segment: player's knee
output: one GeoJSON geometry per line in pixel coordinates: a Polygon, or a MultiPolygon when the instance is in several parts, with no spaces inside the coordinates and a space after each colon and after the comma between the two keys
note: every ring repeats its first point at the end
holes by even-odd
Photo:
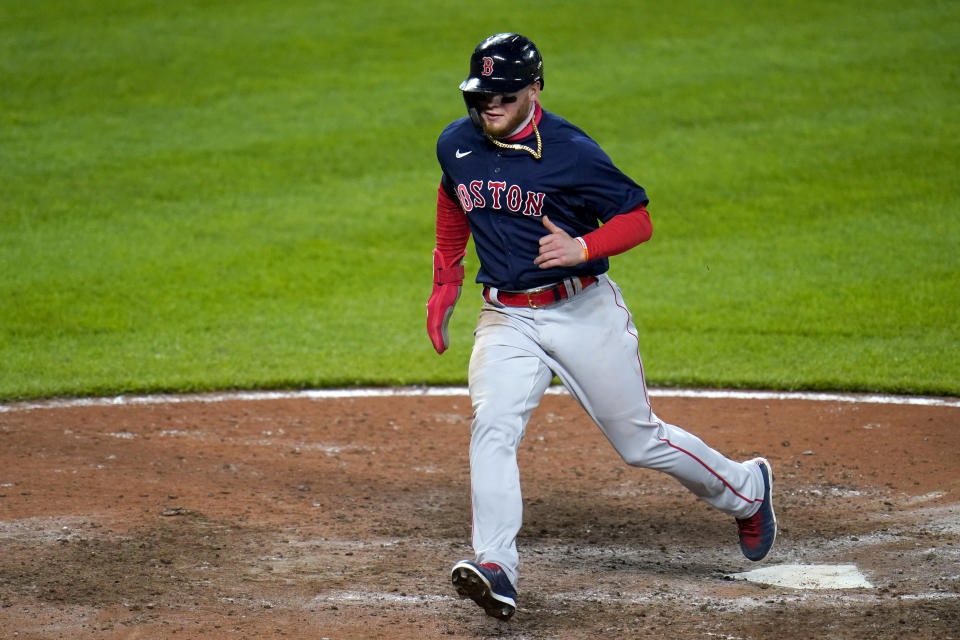
{"type": "Polygon", "coordinates": [[[609,428],[604,430],[610,442],[626,464],[637,467],[656,468],[659,448],[660,443],[657,436],[657,429],[655,425],[638,426],[634,423],[616,428],[609,428]]]}
{"type": "Polygon", "coordinates": [[[500,415],[492,415],[488,416],[477,413],[474,418],[471,428],[471,439],[474,447],[494,448],[505,447],[515,449],[518,445],[523,436],[524,427],[522,421],[518,418],[511,418],[500,415]]]}

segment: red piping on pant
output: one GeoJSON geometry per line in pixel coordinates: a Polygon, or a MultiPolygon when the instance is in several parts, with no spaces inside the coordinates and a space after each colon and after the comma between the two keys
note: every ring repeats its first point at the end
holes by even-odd
{"type": "Polygon", "coordinates": [[[672,443],[666,438],[658,438],[660,441],[664,442],[669,446],[689,456],[698,462],[708,471],[719,480],[732,492],[741,499],[749,503],[763,502],[763,499],[750,499],[742,495],[733,488],[729,483],[706,464],[706,463],[690,452],[672,443]]]}
{"type": "Polygon", "coordinates": [[[625,304],[621,304],[616,291],[612,284],[608,279],[607,284],[613,294],[615,303],[626,315],[626,319],[625,332],[636,340],[637,344],[636,354],[641,378],[641,383],[644,395],[645,401],[648,407],[648,413],[647,420],[652,422],[653,413],[645,380],[645,374],[639,347],[639,335],[629,330],[629,326],[631,321],[631,315],[625,304]]]}

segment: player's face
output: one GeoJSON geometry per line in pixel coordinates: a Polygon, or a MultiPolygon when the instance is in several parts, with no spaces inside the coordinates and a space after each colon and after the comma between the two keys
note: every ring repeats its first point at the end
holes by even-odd
{"type": "Polygon", "coordinates": [[[481,94],[478,105],[478,110],[481,116],[485,133],[492,137],[499,138],[507,136],[519,127],[530,114],[531,107],[538,95],[540,86],[538,81],[516,92],[504,94],[481,94]]]}

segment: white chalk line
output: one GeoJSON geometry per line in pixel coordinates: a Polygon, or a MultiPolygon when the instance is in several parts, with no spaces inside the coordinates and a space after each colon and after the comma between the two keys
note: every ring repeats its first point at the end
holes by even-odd
{"type": "MultiPolygon", "coordinates": [[[[594,592],[539,593],[538,598],[551,606],[555,606],[560,610],[567,608],[570,602],[594,603],[599,601],[638,604],[662,603],[687,604],[690,608],[710,605],[726,609],[747,610],[766,606],[771,599],[781,602],[819,602],[826,605],[848,606],[852,604],[873,605],[890,601],[892,597],[866,592],[847,592],[842,600],[837,600],[836,591],[846,591],[841,588],[813,590],[806,588],[792,589],[788,587],[781,592],[761,598],[747,596],[725,597],[702,593],[696,596],[683,593],[606,593],[594,592]]],[[[315,597],[310,603],[335,603],[347,605],[367,606],[388,603],[399,605],[419,605],[425,602],[460,602],[458,597],[433,593],[416,595],[386,592],[353,590],[349,591],[337,591],[315,597]]],[[[940,600],[960,598],[960,594],[939,592],[900,594],[895,599],[912,600],[940,600]]]]}
{"type": "MultiPolygon", "coordinates": [[[[288,391],[255,391],[176,395],[143,395],[49,400],[29,403],[0,404],[0,413],[48,409],[91,407],[137,406],[193,403],[215,403],[243,401],[292,400],[300,399],[317,400],[390,397],[435,397],[468,396],[467,387],[401,387],[397,388],[355,388],[288,391]]],[[[800,392],[679,389],[648,389],[651,397],[674,398],[788,401],[787,400],[865,404],[877,404],[960,408],[960,399],[911,396],[800,392]]],[[[560,385],[547,389],[548,395],[568,395],[567,390],[560,385]]]]}

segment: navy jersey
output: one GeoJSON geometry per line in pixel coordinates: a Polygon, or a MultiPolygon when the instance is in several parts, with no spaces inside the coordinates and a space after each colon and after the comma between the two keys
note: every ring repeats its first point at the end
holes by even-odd
{"type": "MultiPolygon", "coordinates": [[[[441,134],[437,143],[437,155],[443,174],[441,183],[446,192],[466,213],[480,263],[476,281],[505,290],[521,290],[550,284],[572,276],[600,275],[608,270],[608,259],[592,260],[575,266],[541,269],[533,262],[539,253],[539,239],[549,233],[541,222],[544,215],[574,237],[587,234],[615,216],[648,202],[644,189],[616,168],[605,152],[584,132],[559,116],[543,111],[538,127],[542,141],[542,157],[538,160],[525,150],[506,149],[495,146],[466,118],[454,121],[441,134]]],[[[536,138],[532,135],[521,143],[535,148],[536,138]]]]}

